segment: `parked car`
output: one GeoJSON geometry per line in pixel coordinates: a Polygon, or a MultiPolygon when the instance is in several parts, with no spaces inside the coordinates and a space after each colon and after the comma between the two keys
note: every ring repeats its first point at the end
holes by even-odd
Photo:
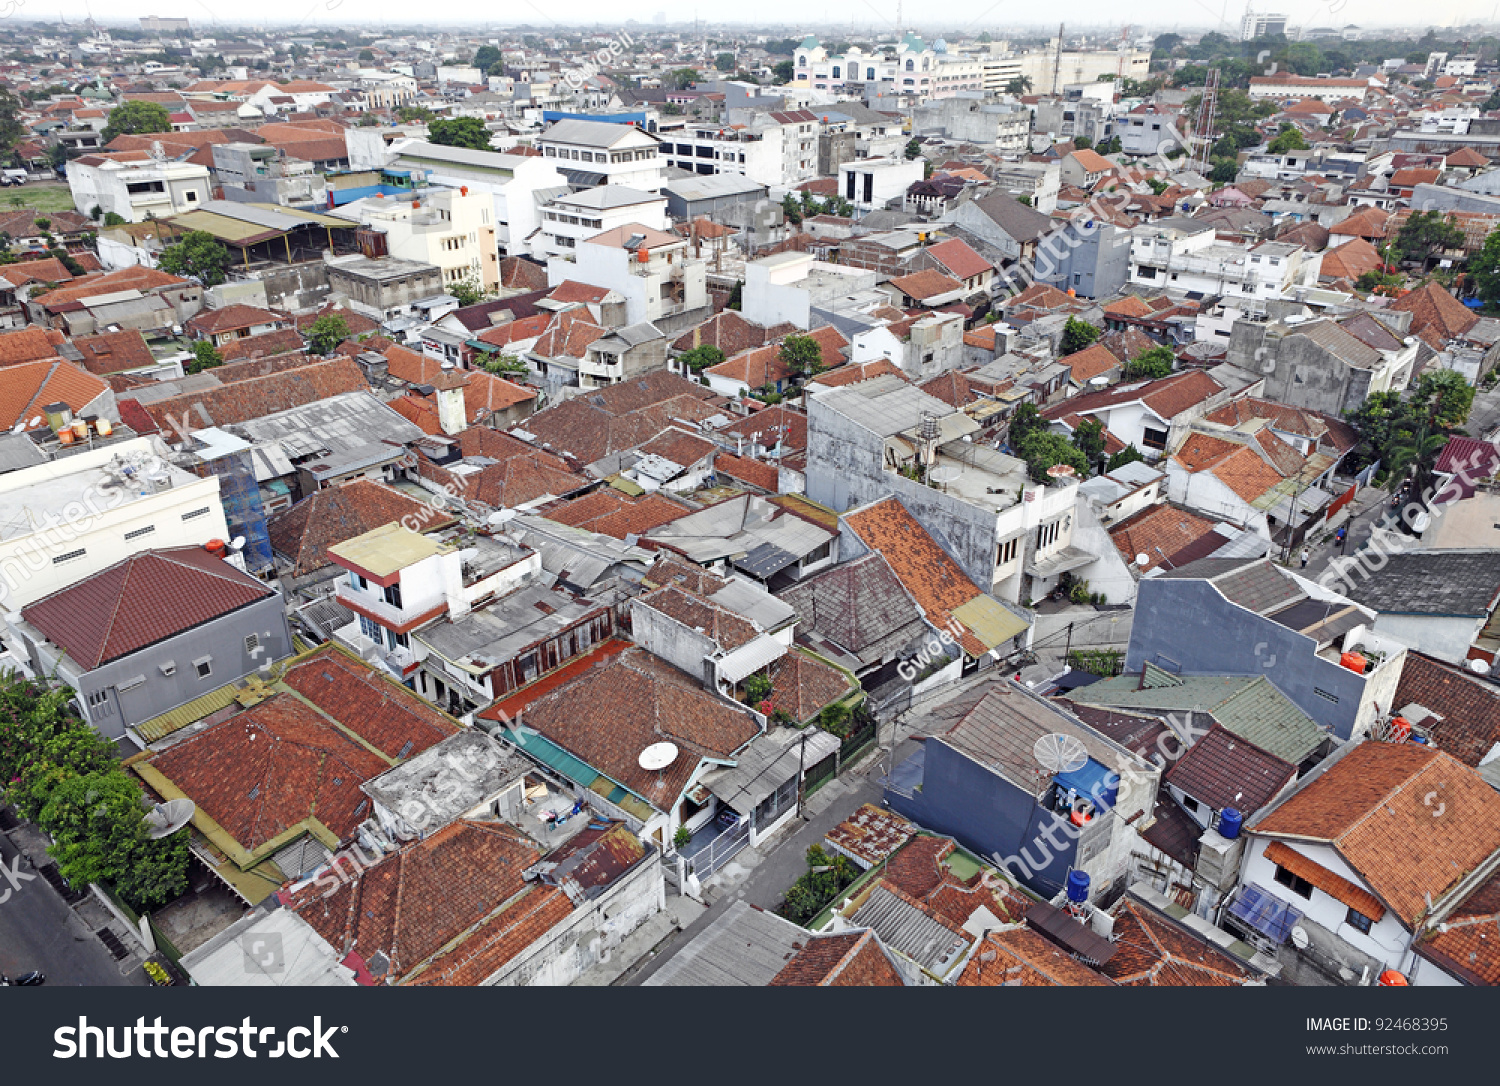
{"type": "Polygon", "coordinates": [[[13,978],[7,978],[4,973],[0,973],[0,986],[40,986],[45,984],[46,976],[42,972],[34,970],[13,978]]]}

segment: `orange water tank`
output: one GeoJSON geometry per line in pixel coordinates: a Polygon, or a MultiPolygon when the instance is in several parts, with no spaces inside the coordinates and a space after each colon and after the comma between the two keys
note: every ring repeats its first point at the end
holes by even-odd
{"type": "Polygon", "coordinates": [[[71,426],[67,426],[58,431],[58,437],[62,445],[70,445],[74,443],[76,439],[71,426]]]}
{"type": "Polygon", "coordinates": [[[637,250],[636,258],[639,263],[648,263],[650,259],[650,254],[647,248],[643,246],[637,250]]]}
{"type": "Polygon", "coordinates": [[[227,552],[227,546],[224,540],[218,539],[212,539],[205,544],[204,549],[217,557],[223,558],[227,552]]]}
{"type": "Polygon", "coordinates": [[[1378,979],[1378,986],[1409,986],[1409,982],[1403,974],[1395,970],[1385,970],[1380,975],[1378,979]]]}
{"type": "Polygon", "coordinates": [[[1359,674],[1363,674],[1365,670],[1367,661],[1362,654],[1355,652],[1346,652],[1340,655],[1340,666],[1344,667],[1359,674]]]}
{"type": "Polygon", "coordinates": [[[1410,738],[1411,732],[1411,723],[1403,717],[1397,716],[1390,723],[1392,742],[1403,742],[1410,738]]]}

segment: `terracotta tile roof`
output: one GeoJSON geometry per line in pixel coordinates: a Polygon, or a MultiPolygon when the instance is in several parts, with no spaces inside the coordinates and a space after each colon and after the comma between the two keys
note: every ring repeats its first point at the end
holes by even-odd
{"type": "Polygon", "coordinates": [[[1344,421],[1322,413],[1255,397],[1247,397],[1232,401],[1205,416],[1206,420],[1233,428],[1255,419],[1264,419],[1277,430],[1311,439],[1317,447],[1324,451],[1341,455],[1354,447],[1358,439],[1355,430],[1344,421]]]}
{"type": "Polygon", "coordinates": [[[1247,503],[1252,502],[1283,481],[1283,477],[1248,446],[1234,443],[1212,435],[1194,432],[1171,459],[1193,473],[1209,471],[1247,503]]]}
{"type": "Polygon", "coordinates": [[[507,904],[500,913],[484,923],[470,936],[438,958],[406,983],[417,986],[475,987],[481,984],[524,952],[542,941],[569,917],[575,907],[566,892],[556,887],[538,885],[526,890],[520,898],[507,904]]]}
{"type": "Polygon", "coordinates": [[[1073,958],[1056,945],[1026,926],[993,932],[976,947],[957,982],[957,986],[1112,986],[1114,982],[1073,958]]]}
{"type": "Polygon", "coordinates": [[[285,323],[285,318],[272,311],[242,304],[233,304],[219,309],[207,310],[188,320],[184,325],[189,332],[202,336],[208,336],[264,324],[285,323]]]}
{"type": "Polygon", "coordinates": [[[72,342],[82,355],[81,364],[91,373],[100,376],[153,365],[156,360],[140,331],[132,329],[75,338],[72,342]]]}
{"type": "Polygon", "coordinates": [[[1426,895],[1436,901],[1500,848],[1500,796],[1479,775],[1448,754],[1417,744],[1368,741],[1360,744],[1251,828],[1257,834],[1329,844],[1409,929],[1426,910],[1426,895]],[[1435,818],[1432,801],[1423,799],[1434,792],[1442,799],[1442,814],[1435,818]],[[1420,840],[1420,849],[1409,845],[1420,840]]]}
{"type": "Polygon", "coordinates": [[[458,435],[464,457],[482,457],[494,462],[482,464],[478,471],[458,474],[446,468],[423,461],[418,467],[424,477],[449,484],[455,493],[495,509],[516,508],[549,496],[561,497],[587,487],[592,480],[575,470],[563,458],[531,446],[510,435],[483,427],[471,427],[458,435]]]}
{"type": "Polygon", "coordinates": [[[802,947],[768,984],[774,986],[900,987],[905,984],[872,931],[864,930],[810,936],[802,947]]]}
{"type": "Polygon", "coordinates": [[[1492,986],[1500,984],[1500,889],[1500,873],[1493,875],[1447,916],[1440,928],[1427,932],[1417,944],[1418,952],[1467,984],[1492,986]]]}
{"type": "Polygon", "coordinates": [[[1104,173],[1115,169],[1114,164],[1091,149],[1082,149],[1072,151],[1072,156],[1078,164],[1084,168],[1087,173],[1104,173]]]}
{"type": "Polygon", "coordinates": [[[1036,283],[1017,294],[1001,302],[1000,307],[1004,312],[1019,307],[1027,307],[1044,310],[1063,309],[1079,309],[1080,305],[1077,299],[1049,285],[1036,283]]]}
{"type": "Polygon", "coordinates": [[[889,285],[912,299],[919,301],[964,290],[963,283],[934,269],[924,269],[904,276],[892,277],[889,281],[889,285]]]}
{"type": "Polygon", "coordinates": [[[590,303],[597,304],[603,301],[609,293],[608,288],[601,287],[570,280],[565,280],[545,296],[548,301],[565,304],[583,304],[590,303]]]}
{"type": "Polygon", "coordinates": [[[73,363],[62,360],[47,361],[43,360],[5,367],[0,385],[0,426],[9,429],[21,424],[25,430],[41,429],[47,425],[40,409],[53,402],[66,402],[76,415],[110,388],[106,383],[73,363]]]}
{"type": "Polygon", "coordinates": [[[548,286],[547,268],[523,258],[506,256],[500,260],[501,287],[526,291],[545,291],[548,286]]]}
{"type": "Polygon", "coordinates": [[[1224,391],[1223,387],[1204,370],[1192,369],[1153,381],[1145,382],[1135,381],[1095,392],[1087,392],[1069,398],[1042,411],[1043,418],[1054,420],[1070,415],[1082,415],[1114,406],[1140,400],[1165,421],[1170,421],[1183,412],[1224,391]]]}
{"type": "Polygon", "coordinates": [[[358,365],[348,358],[338,357],[266,376],[174,396],[140,405],[160,430],[176,432],[178,419],[186,419],[190,428],[231,425],[350,392],[368,391],[369,387],[358,365]]]}
{"type": "Polygon", "coordinates": [[[86,670],[91,670],[162,640],[194,628],[268,597],[270,592],[263,584],[198,546],[141,552],[23,608],[24,618],[86,670]]]}
{"type": "Polygon", "coordinates": [[[1192,986],[1239,986],[1254,980],[1254,975],[1236,960],[1200,938],[1150,909],[1128,898],[1123,900],[1115,917],[1113,942],[1117,950],[1100,971],[1121,985],[1163,987],[1192,986]]]}
{"type": "Polygon", "coordinates": [[[401,982],[432,959],[453,961],[490,940],[481,938],[478,929],[507,902],[528,890],[523,873],[541,857],[534,843],[505,823],[458,821],[348,877],[331,893],[314,883],[298,894],[288,896],[289,905],[341,954],[356,952],[367,966],[380,954],[390,963],[385,982],[401,982]]]}
{"type": "Polygon", "coordinates": [[[573,500],[549,506],[542,511],[542,515],[557,522],[622,539],[631,534],[638,536],[682,516],[692,510],[661,492],[652,492],[633,499],[607,486],[573,500]]]}
{"type": "Polygon", "coordinates": [[[786,710],[799,722],[811,721],[822,709],[850,693],[851,685],[845,674],[794,648],[769,666],[768,675],[772,682],[772,700],[776,708],[786,710]]]}
{"type": "Polygon", "coordinates": [[[702,385],[663,369],[573,398],[533,415],[524,424],[525,432],[535,436],[537,443],[571,455],[586,464],[646,443],[675,421],[698,422],[718,412],[716,407],[706,402],[714,395],[702,385]]]}
{"type": "Polygon", "coordinates": [[[1395,171],[1389,179],[1388,184],[1391,189],[1412,188],[1419,184],[1431,184],[1436,182],[1441,174],[1439,169],[1406,168],[1395,171]]]}
{"type": "Polygon", "coordinates": [[[36,326],[30,326],[16,331],[0,334],[0,367],[4,367],[58,357],[58,347],[67,340],[61,332],[36,326]]]}
{"type": "Polygon", "coordinates": [[[387,524],[411,518],[420,531],[432,531],[453,522],[451,514],[372,480],[359,479],[344,484],[319,490],[296,504],[268,518],[267,525],[273,550],[291,563],[290,575],[300,577],[330,566],[326,549],[387,524]]]}
{"type": "Polygon", "coordinates": [[[386,402],[386,406],[408,421],[418,426],[426,434],[435,436],[444,433],[436,403],[413,393],[400,396],[386,402]]]}
{"type": "Polygon", "coordinates": [[[1420,332],[1431,328],[1439,334],[1444,341],[1460,338],[1478,323],[1479,317],[1460,303],[1446,290],[1436,283],[1428,282],[1391,303],[1390,309],[1412,313],[1412,330],[1420,332]]]}
{"type": "Polygon", "coordinates": [[[703,690],[694,679],[634,647],[585,672],[573,680],[528,704],[525,724],[615,782],[621,784],[659,810],[668,810],[676,803],[703,758],[728,758],[761,733],[752,715],[703,690]],[[679,746],[679,756],[662,771],[641,770],[637,759],[645,747],[666,740],[679,746]]]}
{"type": "Polygon", "coordinates": [[[1378,922],[1385,914],[1385,908],[1376,897],[1357,884],[1339,875],[1298,852],[1282,841],[1272,841],[1266,847],[1264,855],[1266,860],[1293,873],[1347,906],[1378,922]]]}
{"type": "MultiPolygon", "coordinates": [[[[19,286],[29,282],[56,283],[73,279],[72,273],[54,256],[40,260],[29,261],[0,267],[0,278],[14,286],[19,286]]],[[[0,231],[5,228],[0,223],[0,231]]]]}
{"type": "Polygon", "coordinates": [[[1137,569],[1142,573],[1148,572],[1164,562],[1173,567],[1172,555],[1214,531],[1215,522],[1184,509],[1164,502],[1138,511],[1108,529],[1111,538],[1127,564],[1134,564],[1138,555],[1145,554],[1149,560],[1137,569]]]}
{"type": "Polygon", "coordinates": [[[1354,236],[1370,239],[1384,239],[1387,235],[1387,223],[1390,216],[1389,212],[1373,207],[1363,207],[1353,212],[1342,221],[1329,228],[1330,235],[1354,236]]]}
{"type": "Polygon", "coordinates": [[[897,499],[887,498],[845,516],[845,523],[869,547],[882,553],[905,588],[922,609],[928,622],[941,629],[952,623],[952,628],[962,630],[960,642],[970,656],[977,658],[985,654],[987,647],[954,616],[952,612],[982,593],[959,566],[897,499]]]}
{"type": "Polygon", "coordinates": [[[1120,367],[1122,362],[1103,345],[1095,343],[1071,355],[1066,356],[1066,361],[1071,369],[1071,379],[1078,384],[1085,384],[1094,377],[1106,374],[1120,367]]]}
{"type": "Polygon", "coordinates": [[[765,327],[748,321],[738,311],[726,309],[677,337],[671,344],[672,350],[685,351],[701,346],[713,346],[723,351],[728,358],[747,350],[765,345],[768,338],[768,331],[765,327]]]}
{"type": "Polygon", "coordinates": [[[639,448],[639,454],[659,456],[683,467],[689,467],[714,453],[718,449],[714,443],[677,427],[670,427],[639,448]]]}
{"type": "Polygon", "coordinates": [[[156,269],[139,266],[133,266],[119,271],[76,278],[47,292],[40,299],[43,308],[54,311],[67,303],[103,294],[129,290],[147,292],[168,288],[193,286],[189,281],[156,269]]]}
{"type": "Polygon", "coordinates": [[[546,329],[538,338],[531,351],[544,358],[583,358],[588,346],[610,332],[594,322],[585,307],[563,311],[554,316],[546,329]]]}
{"type": "Polygon", "coordinates": [[[1267,805],[1296,775],[1296,767],[1240,737],[1216,723],[1206,735],[1201,736],[1169,769],[1163,780],[1217,811],[1230,806],[1247,816],[1267,805]]]}
{"type": "Polygon", "coordinates": [[[329,304],[315,312],[299,315],[293,318],[296,329],[305,334],[318,319],[324,316],[336,316],[343,320],[351,337],[359,336],[380,331],[380,324],[367,316],[346,308],[329,304]]]}
{"type": "Polygon", "coordinates": [[[777,494],[780,488],[778,468],[773,464],[720,451],[715,458],[714,471],[737,481],[748,484],[768,494],[777,494]]]}
{"type": "Polygon", "coordinates": [[[883,358],[872,362],[849,364],[818,375],[807,387],[825,388],[840,387],[886,375],[896,376],[904,380],[908,380],[904,372],[894,363],[888,359],[883,358]]]}
{"type": "Polygon", "coordinates": [[[460,730],[458,725],[378,667],[373,667],[327,644],[312,653],[298,658],[283,675],[282,684],[301,696],[376,751],[393,760],[411,757],[460,730]]]}
{"type": "Polygon", "coordinates": [[[1422,722],[1423,727],[1430,730],[1439,748],[1470,767],[1476,768],[1500,740],[1500,689],[1466,673],[1464,669],[1449,666],[1412,650],[1406,656],[1392,705],[1395,711],[1415,702],[1443,719],[1422,722]]]}
{"type": "Polygon", "coordinates": [[[1113,300],[1102,306],[1105,317],[1140,318],[1149,318],[1154,311],[1137,295],[1126,295],[1125,297],[1113,300]]]}
{"type": "Polygon", "coordinates": [[[961,239],[953,238],[930,246],[924,251],[931,257],[939,262],[955,279],[964,280],[981,275],[986,271],[994,271],[994,266],[961,239]]]}
{"type": "Polygon", "coordinates": [[[368,800],[359,786],[390,768],[390,763],[354,740],[314,708],[288,693],[279,693],[229,719],[186,738],[144,761],[174,785],[246,852],[253,853],[300,824],[316,819],[341,841],[349,839],[368,813],[368,800]]]}
{"type": "Polygon", "coordinates": [[[1466,147],[1448,155],[1445,160],[1445,165],[1450,168],[1488,168],[1490,164],[1489,160],[1482,154],[1472,148],[1466,147]]]}
{"type": "Polygon", "coordinates": [[[724,652],[729,652],[746,645],[760,636],[760,632],[751,622],[709,600],[671,584],[636,598],[636,605],[649,608],[690,629],[696,630],[712,641],[724,652]]]}
{"type": "Polygon", "coordinates": [[[957,371],[948,371],[919,384],[921,390],[958,410],[979,398],[970,385],[967,377],[957,371]]]}
{"type": "Polygon", "coordinates": [[[302,335],[294,328],[285,328],[274,331],[237,339],[219,348],[220,356],[227,362],[236,360],[303,351],[305,346],[302,335]]]}
{"type": "Polygon", "coordinates": [[[1327,250],[1322,254],[1319,275],[1325,278],[1346,278],[1352,280],[1367,272],[1374,271],[1382,262],[1380,255],[1370,243],[1362,238],[1357,237],[1335,248],[1327,250]]]}

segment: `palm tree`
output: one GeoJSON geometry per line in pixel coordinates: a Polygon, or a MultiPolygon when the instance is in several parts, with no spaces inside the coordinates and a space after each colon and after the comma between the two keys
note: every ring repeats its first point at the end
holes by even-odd
{"type": "Polygon", "coordinates": [[[1029,92],[1033,86],[1032,80],[1027,76],[1022,75],[1014,78],[1009,81],[1006,86],[1006,92],[1012,95],[1019,96],[1029,92]]]}
{"type": "Polygon", "coordinates": [[[1432,482],[1436,461],[1450,437],[1448,430],[1438,425],[1430,414],[1402,441],[1393,447],[1391,454],[1389,484],[1394,493],[1402,479],[1410,472],[1411,489],[1408,501],[1420,502],[1432,482]]]}

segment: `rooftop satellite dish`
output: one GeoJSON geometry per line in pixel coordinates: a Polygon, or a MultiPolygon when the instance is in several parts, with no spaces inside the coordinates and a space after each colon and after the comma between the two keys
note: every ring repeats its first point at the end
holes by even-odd
{"type": "Polygon", "coordinates": [[[669,742],[658,742],[648,746],[639,754],[638,763],[642,769],[649,771],[656,771],[664,769],[674,761],[678,755],[679,750],[676,744],[669,742]]]}
{"type": "Polygon", "coordinates": [[[1144,553],[1138,553],[1135,557],[1135,564],[1142,567],[1148,564],[1150,560],[1148,554],[1144,553]]]}
{"type": "Polygon", "coordinates": [[[229,544],[229,549],[236,552],[240,551],[245,547],[247,542],[246,537],[240,535],[233,538],[229,544]]]}
{"type": "Polygon", "coordinates": [[[941,484],[945,484],[955,480],[960,476],[961,471],[958,467],[949,465],[937,468],[930,472],[930,479],[934,482],[941,484]]]}
{"type": "Polygon", "coordinates": [[[195,804],[191,799],[179,798],[157,805],[145,815],[149,838],[155,840],[169,836],[186,826],[196,812],[195,804]]]}
{"type": "Polygon", "coordinates": [[[1051,733],[1036,740],[1033,746],[1033,756],[1043,767],[1054,773],[1070,772],[1081,768],[1088,760],[1088,753],[1082,742],[1077,737],[1063,733],[1051,733]]]}
{"type": "Polygon", "coordinates": [[[44,416],[39,415],[32,418],[27,424],[28,427],[35,427],[41,425],[44,420],[44,416]]]}
{"type": "Polygon", "coordinates": [[[1297,949],[1306,949],[1309,944],[1309,937],[1306,931],[1300,926],[1294,926],[1291,932],[1291,940],[1297,949]]]}
{"type": "Polygon", "coordinates": [[[1488,674],[1491,666],[1485,660],[1476,658],[1468,662],[1472,671],[1477,674],[1482,675],[1488,674]]]}

